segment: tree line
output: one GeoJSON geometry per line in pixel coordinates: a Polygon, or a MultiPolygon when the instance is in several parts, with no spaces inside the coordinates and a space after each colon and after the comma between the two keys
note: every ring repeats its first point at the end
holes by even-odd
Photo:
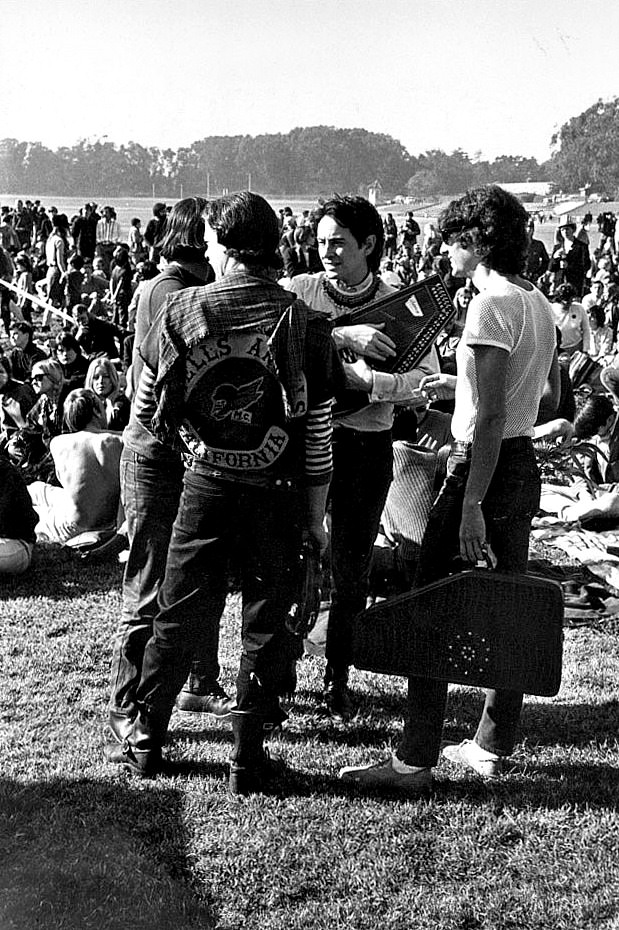
{"type": "Polygon", "coordinates": [[[182,196],[213,194],[250,187],[269,196],[318,195],[336,191],[343,193],[367,193],[368,186],[378,179],[386,199],[404,193],[420,200],[458,193],[475,184],[548,180],[566,191],[590,184],[592,190],[612,194],[619,188],[619,97],[608,103],[600,102],[566,123],[553,138],[554,153],[544,164],[526,156],[501,156],[489,162],[459,149],[450,153],[435,149],[413,157],[401,143],[389,135],[358,129],[342,129],[326,126],[296,128],[286,134],[210,136],[177,150],[143,146],[136,141],[118,145],[106,138],[80,139],[75,145],[52,150],[39,142],[24,142],[9,138],[0,140],[0,191],[61,195],[101,193],[111,196],[151,196],[175,198],[182,196]]]}

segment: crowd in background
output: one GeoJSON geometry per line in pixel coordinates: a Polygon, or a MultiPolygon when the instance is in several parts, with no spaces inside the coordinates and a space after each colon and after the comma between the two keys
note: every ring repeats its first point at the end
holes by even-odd
{"type": "MultiPolygon", "coordinates": [[[[136,309],[143,286],[161,271],[159,248],[171,208],[156,202],[144,229],[140,218],[133,218],[128,229],[121,228],[114,207],[88,202],[71,218],[53,206],[45,207],[40,201],[20,200],[0,210],[0,279],[12,283],[17,290],[0,287],[0,309],[5,338],[0,344],[0,449],[9,455],[27,482],[57,480],[49,443],[66,429],[63,407],[70,391],[83,388],[93,391],[101,404],[101,423],[106,430],[120,433],[129,420],[130,390],[125,386],[133,348],[136,309]]],[[[529,223],[529,253],[525,275],[550,298],[557,328],[564,383],[559,417],[570,435],[577,415],[573,389],[607,394],[619,404],[619,282],[617,226],[614,214],[601,213],[598,218],[599,244],[591,249],[591,213],[576,220],[569,216],[558,220],[552,250],[536,237],[533,214],[529,223]]],[[[389,211],[383,216],[384,246],[379,273],[385,284],[400,289],[433,274],[440,274],[458,310],[452,326],[440,335],[437,345],[443,371],[455,374],[455,354],[469,302],[476,292],[470,281],[454,277],[439,230],[430,220],[422,230],[410,211],[398,222],[389,211]]],[[[289,280],[300,274],[319,272],[322,267],[318,253],[317,232],[321,205],[295,215],[290,206],[279,210],[282,274],[289,280]]]]}

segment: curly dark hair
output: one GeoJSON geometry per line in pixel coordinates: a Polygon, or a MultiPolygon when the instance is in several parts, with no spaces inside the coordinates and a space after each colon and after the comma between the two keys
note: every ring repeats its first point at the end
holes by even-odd
{"type": "Polygon", "coordinates": [[[525,266],[528,248],[527,226],[529,217],[524,207],[517,198],[497,185],[490,185],[469,190],[463,197],[451,202],[441,214],[438,223],[440,231],[445,242],[455,234],[462,233],[461,241],[467,241],[484,250],[483,264],[501,274],[521,274],[525,266]]]}

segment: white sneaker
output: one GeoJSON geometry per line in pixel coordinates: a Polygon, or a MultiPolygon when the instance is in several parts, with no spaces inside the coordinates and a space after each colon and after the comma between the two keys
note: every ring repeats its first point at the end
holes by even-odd
{"type": "Polygon", "coordinates": [[[504,763],[501,757],[488,758],[475,741],[467,739],[458,744],[453,744],[445,746],[442,751],[442,755],[454,764],[459,764],[472,769],[480,776],[487,779],[498,779],[504,774],[504,763]]]}

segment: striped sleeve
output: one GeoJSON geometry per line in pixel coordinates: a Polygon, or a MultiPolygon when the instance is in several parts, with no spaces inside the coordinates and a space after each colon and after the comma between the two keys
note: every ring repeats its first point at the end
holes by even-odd
{"type": "Polygon", "coordinates": [[[151,422],[157,408],[157,404],[155,395],[156,373],[148,364],[144,364],[140,374],[137,390],[133,402],[135,416],[142,426],[152,433],[151,422]]]}
{"type": "Polygon", "coordinates": [[[332,402],[330,399],[308,410],[306,421],[305,442],[306,464],[306,480],[308,485],[318,485],[327,484],[330,480],[333,466],[332,453],[332,402]]]}

